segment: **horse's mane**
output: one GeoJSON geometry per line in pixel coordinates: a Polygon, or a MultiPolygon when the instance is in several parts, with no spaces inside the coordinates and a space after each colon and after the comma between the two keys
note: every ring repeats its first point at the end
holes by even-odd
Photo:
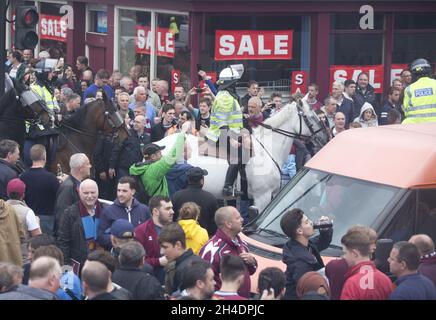
{"type": "Polygon", "coordinates": [[[264,121],[264,123],[270,125],[274,127],[278,127],[282,125],[285,121],[289,121],[291,117],[294,113],[297,113],[297,109],[296,102],[292,102],[285,105],[280,111],[264,121]]]}
{"type": "Polygon", "coordinates": [[[85,105],[80,106],[71,116],[70,118],[66,120],[66,123],[75,128],[82,128],[84,124],[89,112],[95,108],[94,106],[97,105],[101,105],[101,101],[97,100],[94,100],[85,105]]]}

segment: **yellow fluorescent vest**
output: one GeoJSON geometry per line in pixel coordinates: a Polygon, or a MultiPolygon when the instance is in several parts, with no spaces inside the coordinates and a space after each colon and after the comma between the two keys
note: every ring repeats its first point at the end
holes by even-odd
{"type": "Polygon", "coordinates": [[[407,87],[406,88],[404,94],[403,108],[406,119],[401,123],[413,123],[432,122],[436,122],[436,81],[428,77],[422,77],[407,87]]]}
{"type": "Polygon", "coordinates": [[[227,126],[231,130],[237,134],[239,134],[240,130],[243,126],[242,112],[239,104],[237,100],[227,91],[223,90],[218,93],[212,107],[210,119],[210,127],[207,134],[207,138],[215,142],[219,140],[218,139],[220,134],[220,128],[227,126]]]}

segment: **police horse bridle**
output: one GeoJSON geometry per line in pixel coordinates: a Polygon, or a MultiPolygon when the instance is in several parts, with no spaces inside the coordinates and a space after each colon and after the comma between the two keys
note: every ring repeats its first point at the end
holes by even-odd
{"type": "MultiPolygon", "coordinates": [[[[304,112],[300,100],[296,102],[299,120],[299,133],[290,132],[279,128],[275,128],[270,125],[262,123],[263,122],[259,123],[260,126],[271,131],[287,137],[297,139],[312,140],[316,141],[320,145],[324,144],[317,136],[318,133],[324,131],[327,135],[327,129],[325,123],[321,121],[317,117],[318,124],[320,124],[320,128],[317,130],[314,129],[314,124],[310,122],[307,116],[304,112]],[[310,135],[306,135],[302,134],[303,126],[303,120],[310,132],[310,135]]],[[[281,176],[281,169],[278,163],[273,157],[269,151],[259,139],[252,135],[265,151],[271,159],[275,165],[281,176]]],[[[280,178],[280,189],[282,186],[282,182],[280,178]]]]}
{"type": "MultiPolygon", "coordinates": [[[[119,134],[118,129],[124,125],[124,121],[122,118],[113,101],[109,100],[110,101],[101,100],[101,102],[95,100],[92,102],[103,103],[105,109],[104,116],[103,128],[104,128],[106,121],[112,129],[110,137],[111,142],[114,142],[118,138],[119,134]]],[[[65,122],[60,122],[60,127],[64,127],[70,130],[85,136],[96,138],[97,134],[82,129],[78,129],[69,124],[65,122]]],[[[67,142],[71,144],[76,151],[81,152],[77,146],[68,139],[66,135],[60,130],[60,134],[64,137],[67,142]]],[[[87,106],[85,104],[82,108],[87,106]]],[[[130,133],[127,131],[128,135],[130,133]]]]}

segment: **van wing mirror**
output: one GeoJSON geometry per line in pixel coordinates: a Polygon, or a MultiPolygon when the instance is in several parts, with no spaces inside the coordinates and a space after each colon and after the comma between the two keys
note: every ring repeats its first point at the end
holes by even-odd
{"type": "Polygon", "coordinates": [[[374,262],[377,268],[381,271],[386,274],[389,274],[390,272],[388,260],[391,251],[393,246],[393,240],[391,239],[379,239],[376,243],[375,258],[374,262]]]}

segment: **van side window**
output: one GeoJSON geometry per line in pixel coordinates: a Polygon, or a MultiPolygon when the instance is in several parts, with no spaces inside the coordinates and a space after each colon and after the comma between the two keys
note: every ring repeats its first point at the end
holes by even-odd
{"type": "Polygon", "coordinates": [[[392,239],[394,243],[400,241],[408,241],[410,237],[414,234],[415,217],[416,199],[416,194],[417,193],[413,192],[406,201],[389,224],[385,232],[382,233],[381,237],[389,239],[392,239]]]}
{"type": "Polygon", "coordinates": [[[418,213],[417,234],[426,234],[431,237],[434,242],[436,242],[436,189],[428,189],[424,190],[418,190],[418,213]]]}

